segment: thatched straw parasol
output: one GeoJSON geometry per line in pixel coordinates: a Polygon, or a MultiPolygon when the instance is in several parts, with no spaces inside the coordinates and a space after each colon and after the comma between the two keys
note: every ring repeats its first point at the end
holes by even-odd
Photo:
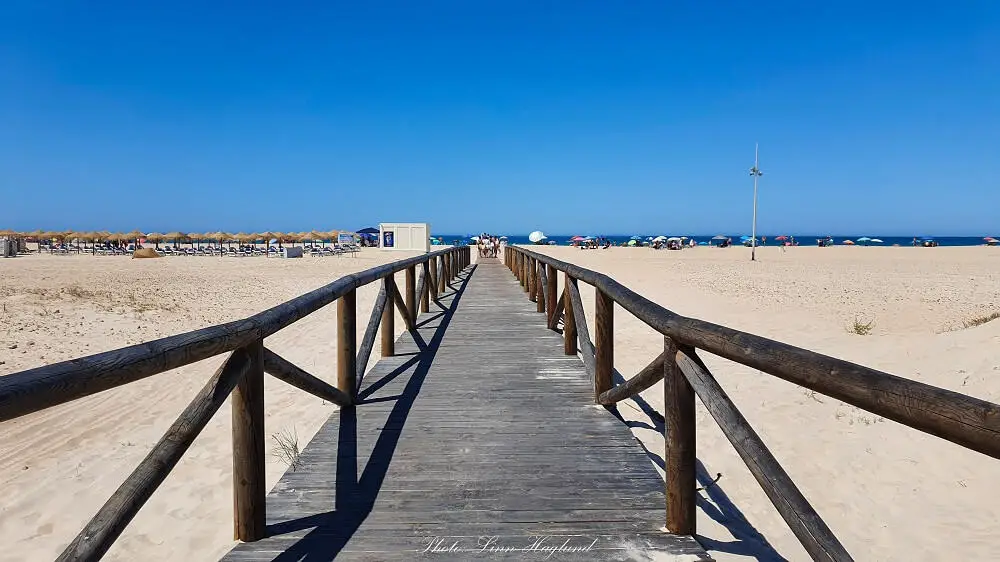
{"type": "Polygon", "coordinates": [[[124,235],[126,240],[132,241],[134,240],[137,247],[140,243],[140,240],[146,236],[142,232],[137,230],[134,230],[124,235]]]}
{"type": "Polygon", "coordinates": [[[146,239],[153,242],[157,251],[160,242],[164,240],[164,235],[160,233],[154,232],[146,235],[146,239]]]}
{"type": "Polygon", "coordinates": [[[9,237],[13,237],[17,235],[18,235],[18,233],[10,229],[3,229],[5,230],[0,230],[0,236],[9,237]]]}
{"type": "Polygon", "coordinates": [[[186,234],[178,231],[174,231],[164,235],[164,240],[173,240],[176,247],[180,243],[184,242],[187,237],[186,234]]]}

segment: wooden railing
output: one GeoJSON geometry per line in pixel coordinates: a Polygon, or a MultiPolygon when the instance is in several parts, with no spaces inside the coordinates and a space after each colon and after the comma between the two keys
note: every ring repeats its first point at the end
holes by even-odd
{"type": "Polygon", "coordinates": [[[97,560],[103,556],[164,479],[231,393],[234,482],[234,536],[240,541],[255,541],[265,537],[264,372],[343,408],[353,406],[380,327],[382,357],[394,355],[394,310],[399,309],[408,331],[415,331],[418,303],[423,313],[471,261],[470,247],[455,247],[394,262],[350,275],[246,319],[218,325],[141,344],[0,377],[0,422],[13,419],[227,352],[232,352],[145,458],[64,551],[57,560],[97,560]],[[337,300],[337,383],[335,387],[296,366],[265,347],[263,339],[333,302],[337,300]],[[360,347],[356,343],[356,288],[380,280],[382,284],[360,347]],[[405,293],[397,289],[393,274],[405,270],[405,293]],[[417,266],[421,268],[420,283],[417,287],[417,266]]]}
{"type": "Polygon", "coordinates": [[[662,379],[664,383],[666,527],[672,533],[694,534],[696,530],[695,435],[695,395],[700,398],[789,527],[814,560],[833,561],[851,560],[850,555],[807,501],[698,356],[696,348],[748,366],[994,458],[1000,458],[1000,405],[893,375],[730,328],[679,315],[639,295],[605,275],[520,247],[508,246],[504,254],[505,265],[510,268],[540,312],[547,312],[547,326],[555,330],[563,320],[564,352],[569,355],[580,354],[588,372],[593,376],[595,402],[607,406],[640,393],[662,379]],[[614,307],[615,303],[664,336],[664,349],[648,366],[624,383],[614,388],[614,307]],[[595,338],[591,343],[577,281],[583,281],[595,287],[595,338]],[[562,296],[557,296],[557,274],[562,271],[565,281],[562,296]]]}

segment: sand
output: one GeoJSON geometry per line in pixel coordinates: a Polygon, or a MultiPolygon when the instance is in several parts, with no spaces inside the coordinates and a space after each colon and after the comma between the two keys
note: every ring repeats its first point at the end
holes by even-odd
{"type": "MultiPolygon", "coordinates": [[[[987,400],[1000,403],[1000,320],[965,329],[965,321],[1000,311],[1000,248],[916,248],[838,247],[758,248],[758,262],[750,262],[748,248],[699,248],[681,251],[620,248],[599,251],[547,246],[545,253],[610,275],[637,292],[678,313],[718,323],[987,400]],[[855,320],[874,322],[871,334],[862,336],[849,332],[855,320]]],[[[1000,548],[1000,511],[995,486],[1000,477],[1000,462],[724,359],[702,353],[710,369],[808,499],[857,560],[929,560],[995,559],[1000,548]]],[[[701,493],[698,522],[702,543],[720,560],[774,559],[805,560],[809,559],[706,410],[698,403],[698,457],[708,475],[724,474],[718,484],[701,493]]],[[[618,307],[615,319],[616,368],[629,378],[662,350],[662,337],[618,307]]],[[[640,425],[633,430],[655,456],[663,458],[662,436],[640,425]]],[[[641,394],[644,400],[663,413],[662,383],[641,394]]],[[[581,291],[593,334],[593,288],[583,285],[581,291]]],[[[628,402],[620,410],[632,420],[650,420],[628,402]]]]}
{"type": "MultiPolygon", "coordinates": [[[[746,248],[700,248],[678,252],[620,248],[586,251],[567,248],[544,248],[558,257],[611,274],[622,283],[670,309],[1000,403],[1000,320],[965,329],[964,321],[1000,310],[1000,248],[759,248],[759,262],[751,263],[746,248]],[[870,336],[848,333],[855,319],[874,322],[870,336]]],[[[993,559],[1000,546],[1000,510],[993,485],[1000,479],[1000,462],[724,360],[706,356],[710,368],[813,505],[858,560],[993,559]]],[[[355,257],[296,260],[175,257],[133,261],[126,257],[36,256],[0,261],[0,375],[131,344],[249,315],[347,274],[405,255],[368,250],[355,257]]],[[[58,554],[126,477],[221,362],[221,356],[0,425],[0,545],[0,560],[45,560],[58,554]]],[[[110,560],[215,560],[232,546],[230,412],[224,406],[108,554],[110,560]]],[[[706,411],[698,405],[699,459],[708,473],[724,476],[703,495],[698,522],[702,542],[719,560],[779,559],[806,560],[806,555],[706,411]]],[[[266,345],[323,379],[334,381],[335,309],[331,305],[268,339],[266,345]]],[[[335,408],[270,377],[266,379],[267,434],[294,430],[302,447],[335,408]]],[[[628,378],[658,353],[663,340],[650,329],[618,308],[616,316],[616,367],[628,378]]],[[[662,436],[638,424],[633,430],[655,456],[662,456],[662,436]]],[[[286,465],[270,455],[276,444],[268,438],[268,485],[276,483],[286,465]]],[[[358,292],[359,318],[366,319],[377,290],[371,286],[358,292]]],[[[642,397],[662,413],[662,386],[646,390],[642,397]]],[[[588,318],[593,319],[593,289],[582,287],[588,318]]],[[[621,406],[632,420],[644,417],[634,406],[621,406]]]]}
{"type": "MultiPolygon", "coordinates": [[[[0,375],[108,350],[251,315],[348,274],[413,254],[365,249],[358,256],[292,259],[180,257],[138,261],[123,257],[37,255],[0,261],[0,375]]],[[[220,356],[41,412],[0,424],[0,488],[4,491],[0,509],[0,560],[49,560],[58,555],[130,473],[222,362],[220,356]]],[[[232,546],[231,413],[226,403],[108,553],[108,560],[216,560],[232,546]]],[[[266,376],[267,484],[273,487],[287,466],[272,454],[277,448],[271,433],[295,433],[302,448],[337,407],[266,376]]],[[[324,380],[335,381],[335,308],[332,304],[265,340],[268,347],[324,380]]],[[[358,290],[358,342],[363,334],[378,287],[373,285],[358,290]]],[[[401,316],[394,326],[403,331],[401,316]]],[[[379,356],[378,339],[373,359],[379,356]]]]}

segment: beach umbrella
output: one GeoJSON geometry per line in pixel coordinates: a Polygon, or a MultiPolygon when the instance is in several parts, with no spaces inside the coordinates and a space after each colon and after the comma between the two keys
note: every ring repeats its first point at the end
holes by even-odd
{"type": "Polygon", "coordinates": [[[634,236],[630,237],[630,240],[637,241],[642,240],[642,237],[637,235],[632,235],[634,236]]]}
{"type": "Polygon", "coordinates": [[[872,243],[883,243],[883,240],[877,238],[873,238],[869,241],[872,243]]]}
{"type": "Polygon", "coordinates": [[[844,240],[842,243],[842,244],[847,245],[855,245],[855,242],[851,240],[844,240]]]}
{"type": "Polygon", "coordinates": [[[185,239],[187,235],[184,233],[178,231],[174,231],[164,235],[164,239],[169,240],[173,240],[175,246],[177,245],[185,239]]]}
{"type": "Polygon", "coordinates": [[[571,241],[582,241],[586,239],[582,236],[577,235],[570,238],[571,241]]]}
{"type": "Polygon", "coordinates": [[[668,242],[676,241],[680,243],[681,239],[680,237],[670,237],[665,240],[668,242]]]}
{"type": "Polygon", "coordinates": [[[638,242],[636,239],[630,239],[627,244],[629,245],[627,246],[636,246],[638,242]]]}
{"type": "Polygon", "coordinates": [[[788,240],[788,236],[782,235],[780,236],[775,237],[775,240],[781,241],[785,241],[788,240]]]}
{"type": "Polygon", "coordinates": [[[528,236],[529,241],[536,244],[547,238],[542,231],[532,231],[528,236]]]}
{"type": "Polygon", "coordinates": [[[728,237],[724,235],[717,235],[713,237],[712,240],[724,240],[728,239],[728,237]]]}
{"type": "Polygon", "coordinates": [[[154,242],[155,247],[158,251],[158,246],[159,242],[163,240],[164,238],[163,234],[154,232],[147,234],[146,239],[150,241],[154,242]]]}
{"type": "Polygon", "coordinates": [[[654,242],[661,242],[667,240],[667,237],[661,235],[651,239],[654,242]]]}
{"type": "Polygon", "coordinates": [[[356,231],[359,234],[377,234],[379,233],[379,229],[372,227],[366,227],[356,231]]]}

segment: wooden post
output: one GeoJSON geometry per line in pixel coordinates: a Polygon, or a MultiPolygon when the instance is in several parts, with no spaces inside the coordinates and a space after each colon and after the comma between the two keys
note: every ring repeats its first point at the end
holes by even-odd
{"type": "MultiPolygon", "coordinates": [[[[389,357],[394,355],[394,346],[395,338],[394,331],[395,309],[394,300],[389,296],[383,311],[380,332],[381,330],[381,357],[389,357]]],[[[391,295],[396,291],[395,282],[393,274],[389,274],[383,280],[387,295],[391,295]]]]}
{"type": "Polygon", "coordinates": [[[250,360],[249,368],[232,393],[233,480],[234,488],[234,536],[236,540],[251,542],[264,538],[266,533],[266,505],[264,399],[264,377],[263,340],[258,340],[245,348],[250,360]]]}
{"type": "Polygon", "coordinates": [[[696,479],[695,475],[696,445],[695,392],[676,363],[677,345],[670,337],[664,337],[664,376],[665,448],[666,526],[669,531],[676,534],[693,535],[696,531],[696,479]]]}
{"type": "Polygon", "coordinates": [[[522,271],[522,285],[524,292],[528,293],[530,290],[530,285],[529,272],[530,262],[531,258],[526,255],[523,256],[522,271]]]}
{"type": "MultiPolygon", "coordinates": [[[[563,331],[564,341],[564,353],[567,355],[577,355],[577,330],[573,308],[568,289],[563,292],[564,306],[564,327],[563,331]]],[[[575,284],[577,281],[566,273],[564,275],[564,283],[567,288],[571,284],[575,284]]]]}
{"type": "Polygon", "coordinates": [[[428,280],[430,284],[428,286],[430,290],[431,300],[437,301],[438,299],[437,262],[438,261],[436,257],[430,259],[428,264],[429,266],[428,270],[429,276],[428,280]]]}
{"type": "Polygon", "coordinates": [[[528,288],[529,300],[533,302],[538,301],[537,292],[537,260],[533,258],[529,258],[528,263],[528,288]]]}
{"type": "Polygon", "coordinates": [[[612,298],[596,288],[595,301],[595,378],[594,382],[595,400],[596,403],[602,393],[612,388],[613,384],[614,352],[614,302],[612,298]]]}
{"type": "Polygon", "coordinates": [[[537,268],[536,273],[536,312],[542,313],[546,313],[547,297],[545,291],[547,288],[547,284],[545,276],[545,264],[536,260],[536,264],[537,268]]]}
{"type": "Polygon", "coordinates": [[[547,304],[546,303],[547,316],[549,320],[549,324],[551,324],[552,315],[556,314],[556,303],[558,299],[557,291],[558,289],[558,284],[557,271],[553,265],[547,265],[547,276],[546,280],[548,285],[547,304]]]}
{"type": "Polygon", "coordinates": [[[439,288],[439,298],[446,290],[446,280],[447,270],[446,266],[447,260],[445,256],[441,256],[440,261],[440,268],[438,276],[439,288]]]}
{"type": "Polygon", "coordinates": [[[405,274],[405,296],[406,312],[411,320],[411,324],[415,324],[416,320],[417,305],[416,286],[416,270],[415,266],[406,267],[405,274]]]}
{"type": "Polygon", "coordinates": [[[356,395],[355,389],[356,379],[356,291],[351,290],[338,299],[337,314],[338,321],[337,326],[338,355],[337,360],[337,388],[347,395],[352,397],[356,395]]]}
{"type": "Polygon", "coordinates": [[[422,282],[423,289],[419,295],[420,305],[420,310],[425,313],[429,312],[430,294],[431,289],[429,283],[431,283],[428,264],[426,261],[421,264],[422,270],[423,284],[422,282]]]}

